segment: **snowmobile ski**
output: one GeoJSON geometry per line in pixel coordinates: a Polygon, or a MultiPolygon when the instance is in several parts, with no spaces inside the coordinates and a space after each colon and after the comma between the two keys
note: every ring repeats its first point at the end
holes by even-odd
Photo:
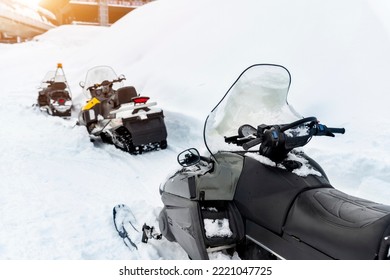
{"type": "Polygon", "coordinates": [[[137,227],[137,221],[134,215],[131,210],[127,205],[123,204],[117,204],[113,209],[113,219],[115,227],[119,235],[123,240],[126,246],[130,248],[133,252],[134,249],[138,250],[137,244],[139,243],[140,238],[141,234],[137,227]]]}

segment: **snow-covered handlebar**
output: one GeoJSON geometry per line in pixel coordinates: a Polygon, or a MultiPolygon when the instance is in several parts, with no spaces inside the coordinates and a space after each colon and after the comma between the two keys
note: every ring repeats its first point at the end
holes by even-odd
{"type": "Polygon", "coordinates": [[[288,124],[274,125],[259,125],[257,129],[249,125],[244,125],[239,128],[237,136],[225,137],[225,142],[235,144],[243,147],[245,151],[257,145],[261,144],[259,150],[261,154],[275,161],[281,161],[284,159],[288,152],[295,148],[304,146],[311,140],[312,136],[328,136],[335,137],[334,133],[345,134],[345,128],[331,128],[319,123],[316,117],[307,117],[288,124]]]}

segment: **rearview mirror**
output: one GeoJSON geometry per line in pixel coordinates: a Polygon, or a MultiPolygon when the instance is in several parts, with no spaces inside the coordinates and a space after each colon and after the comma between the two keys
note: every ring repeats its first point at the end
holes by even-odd
{"type": "Polygon", "coordinates": [[[178,163],[182,166],[185,167],[191,166],[197,164],[200,160],[200,155],[197,149],[193,148],[190,148],[180,153],[177,158],[178,163]]]}

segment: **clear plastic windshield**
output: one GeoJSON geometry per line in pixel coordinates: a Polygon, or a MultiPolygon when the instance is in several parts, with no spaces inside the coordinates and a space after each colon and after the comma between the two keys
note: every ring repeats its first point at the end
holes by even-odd
{"type": "Polygon", "coordinates": [[[64,74],[59,73],[58,69],[53,71],[51,71],[47,72],[41,82],[41,88],[47,87],[50,83],[57,82],[63,82],[67,83],[66,79],[64,74]]]}
{"type": "Polygon", "coordinates": [[[66,79],[64,72],[62,68],[57,68],[57,70],[47,72],[42,81],[41,80],[40,88],[43,89],[48,88],[46,87],[52,86],[56,84],[63,84],[65,85],[64,90],[65,88],[70,97],[72,96],[71,91],[66,79]]]}
{"type": "Polygon", "coordinates": [[[51,71],[47,72],[41,82],[40,87],[43,88],[47,87],[50,83],[54,81],[54,79],[56,71],[51,71]]]}
{"type": "Polygon", "coordinates": [[[209,115],[206,121],[204,129],[204,137],[205,143],[211,153],[213,154],[219,151],[244,151],[242,147],[232,144],[225,143],[224,137],[234,136],[238,134],[238,129],[241,125],[248,124],[256,128],[258,125],[265,124],[269,125],[287,123],[300,119],[301,117],[287,102],[287,96],[291,81],[291,76],[287,69],[280,65],[262,64],[258,64],[250,67],[245,70],[234,83],[218,104],[209,115]]]}
{"type": "MultiPolygon", "coordinates": [[[[109,66],[97,66],[88,70],[85,81],[83,89],[83,92],[87,98],[91,98],[91,95],[88,89],[89,87],[94,85],[97,84],[101,84],[104,80],[111,81],[118,79],[118,77],[114,70],[109,66]]],[[[116,89],[124,85],[120,82],[118,83],[114,83],[113,88],[116,89]]]]}

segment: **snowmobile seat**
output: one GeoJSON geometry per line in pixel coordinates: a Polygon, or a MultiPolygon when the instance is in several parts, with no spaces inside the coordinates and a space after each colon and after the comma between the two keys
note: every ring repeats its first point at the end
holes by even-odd
{"type": "Polygon", "coordinates": [[[291,210],[287,218],[284,230],[285,233],[337,259],[369,259],[386,258],[389,250],[386,237],[390,236],[390,206],[380,204],[348,195],[335,189],[327,188],[322,189],[314,189],[306,191],[300,194],[292,206],[291,210]],[[380,248],[386,252],[386,256],[378,256],[380,248]]]}
{"type": "Polygon", "coordinates": [[[116,105],[118,106],[125,103],[129,103],[132,102],[132,98],[137,97],[138,95],[136,89],[132,86],[125,86],[127,87],[122,87],[117,90],[117,96],[116,105]]]}
{"type": "Polygon", "coordinates": [[[51,89],[54,90],[65,90],[67,86],[66,85],[64,82],[56,82],[51,85],[50,86],[51,89]]]}
{"type": "Polygon", "coordinates": [[[314,189],[333,188],[324,176],[320,176],[310,175],[305,177],[297,175],[287,170],[266,165],[253,158],[245,157],[243,170],[237,183],[234,200],[242,215],[247,219],[279,235],[282,235],[284,225],[292,205],[299,195],[307,190],[314,189]],[[254,182],[257,182],[254,188],[254,182]],[[267,182],[265,185],[261,182],[267,182]]]}

